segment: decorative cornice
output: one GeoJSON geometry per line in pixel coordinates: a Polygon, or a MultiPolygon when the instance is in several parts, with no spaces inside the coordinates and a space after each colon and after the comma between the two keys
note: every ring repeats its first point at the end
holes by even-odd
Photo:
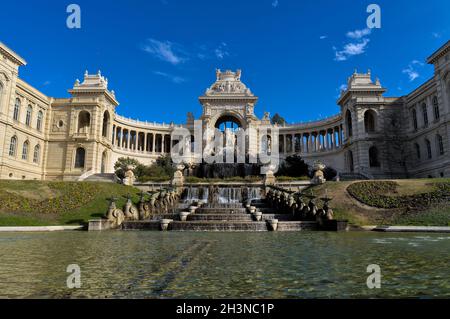
{"type": "Polygon", "coordinates": [[[442,46],[437,50],[429,57],[428,57],[427,61],[429,64],[433,64],[440,58],[450,51],[450,40],[449,40],[442,46]]]}
{"type": "Polygon", "coordinates": [[[8,58],[19,66],[23,66],[27,64],[25,60],[12,50],[4,44],[5,43],[0,42],[0,52],[4,55],[8,57],[8,58]]]}

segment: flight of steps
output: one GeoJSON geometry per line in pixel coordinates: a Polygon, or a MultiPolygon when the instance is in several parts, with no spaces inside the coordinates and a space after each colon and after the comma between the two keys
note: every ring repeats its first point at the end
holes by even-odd
{"type": "MultiPolygon", "coordinates": [[[[122,226],[122,230],[160,230],[160,220],[165,219],[172,219],[168,229],[169,231],[226,232],[260,232],[269,231],[270,227],[268,221],[278,219],[278,231],[290,231],[313,230],[317,229],[317,223],[309,221],[296,221],[291,214],[279,214],[271,208],[262,200],[252,201],[252,206],[256,206],[257,210],[263,212],[262,221],[256,222],[253,217],[242,204],[219,204],[215,207],[211,207],[207,206],[198,208],[195,213],[188,216],[187,221],[181,221],[178,214],[167,215],[156,217],[150,221],[126,221],[122,226]]],[[[182,208],[177,211],[184,211],[182,208]]]]}
{"type": "Polygon", "coordinates": [[[92,182],[100,182],[115,183],[120,181],[119,179],[114,173],[110,174],[102,173],[104,174],[96,174],[92,175],[85,179],[85,181],[92,182]]]}

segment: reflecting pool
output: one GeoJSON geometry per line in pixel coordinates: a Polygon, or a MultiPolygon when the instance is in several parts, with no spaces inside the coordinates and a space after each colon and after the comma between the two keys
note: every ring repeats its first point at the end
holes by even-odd
{"type": "Polygon", "coordinates": [[[416,297],[421,298],[450,297],[450,236],[441,234],[393,234],[362,232],[336,233],[310,232],[284,233],[208,233],[134,232],[113,231],[96,233],[78,232],[50,233],[0,233],[0,298],[242,298],[353,298],[416,297]],[[372,264],[380,265],[382,274],[381,289],[368,289],[366,282],[368,276],[367,267],[372,264]],[[67,266],[75,263],[81,267],[81,289],[67,289],[67,266]]]}

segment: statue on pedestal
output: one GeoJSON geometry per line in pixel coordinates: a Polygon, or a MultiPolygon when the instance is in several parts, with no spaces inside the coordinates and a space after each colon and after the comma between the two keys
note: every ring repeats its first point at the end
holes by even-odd
{"type": "Polygon", "coordinates": [[[123,184],[128,186],[132,186],[134,183],[136,179],[135,175],[134,174],[133,169],[136,168],[132,165],[128,165],[126,168],[125,177],[123,180],[123,184]]]}
{"type": "Polygon", "coordinates": [[[318,184],[324,184],[326,181],[323,170],[324,171],[326,167],[323,163],[319,162],[321,161],[316,161],[314,164],[314,171],[315,169],[313,180],[312,178],[312,183],[317,185],[318,184]]]}

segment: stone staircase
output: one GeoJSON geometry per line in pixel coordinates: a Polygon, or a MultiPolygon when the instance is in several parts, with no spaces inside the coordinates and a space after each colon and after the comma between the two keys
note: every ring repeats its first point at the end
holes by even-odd
{"type": "Polygon", "coordinates": [[[102,173],[104,174],[94,174],[85,179],[85,181],[92,182],[99,182],[112,183],[116,183],[120,181],[120,180],[114,173],[110,174],[102,173]]]}
{"type": "Polygon", "coordinates": [[[186,221],[181,221],[179,212],[189,211],[181,202],[175,214],[156,216],[150,221],[126,221],[122,226],[122,230],[161,230],[160,226],[161,220],[168,219],[172,220],[169,225],[167,230],[171,231],[220,232],[264,232],[270,230],[269,221],[276,219],[278,220],[278,231],[290,231],[313,230],[317,229],[317,223],[313,221],[296,221],[291,214],[279,214],[272,208],[268,206],[264,200],[252,201],[252,206],[256,207],[256,210],[263,213],[261,221],[256,221],[253,217],[242,204],[229,204],[205,205],[196,209],[195,213],[188,214],[186,221]]]}

